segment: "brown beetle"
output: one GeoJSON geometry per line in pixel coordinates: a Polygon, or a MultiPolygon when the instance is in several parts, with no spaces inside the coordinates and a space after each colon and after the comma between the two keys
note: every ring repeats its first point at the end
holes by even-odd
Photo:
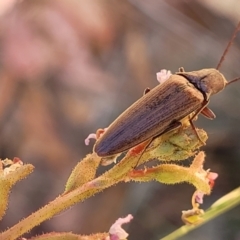
{"type": "Polygon", "coordinates": [[[214,113],[207,107],[211,96],[220,92],[230,83],[231,83],[240,79],[235,79],[229,82],[225,78],[218,70],[221,63],[232,42],[240,28],[240,21],[221,59],[217,69],[211,68],[197,71],[187,72],[182,68],[176,73],[170,76],[168,80],[157,86],[134,103],[126,110],[110,125],[106,131],[97,141],[93,150],[101,157],[107,157],[126,151],[147,140],[154,138],[181,126],[181,120],[191,114],[190,122],[193,127],[192,119],[200,113],[210,119],[214,119],[215,117],[214,113]]]}

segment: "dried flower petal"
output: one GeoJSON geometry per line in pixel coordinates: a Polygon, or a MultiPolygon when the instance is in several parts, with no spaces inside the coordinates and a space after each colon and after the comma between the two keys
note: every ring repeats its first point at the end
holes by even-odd
{"type": "Polygon", "coordinates": [[[12,172],[14,172],[14,171],[22,166],[23,166],[23,162],[18,158],[14,158],[13,160],[7,159],[2,160],[3,168],[3,175],[5,176],[12,172]]]}
{"type": "Polygon", "coordinates": [[[116,154],[118,155],[115,155],[107,157],[103,157],[101,161],[101,165],[103,166],[107,166],[113,163],[116,163],[117,159],[117,157],[121,154],[116,154]]]}
{"type": "Polygon", "coordinates": [[[190,209],[192,210],[182,211],[182,217],[181,217],[183,221],[186,225],[195,225],[203,221],[202,216],[204,213],[205,212],[201,209],[190,209]]]}

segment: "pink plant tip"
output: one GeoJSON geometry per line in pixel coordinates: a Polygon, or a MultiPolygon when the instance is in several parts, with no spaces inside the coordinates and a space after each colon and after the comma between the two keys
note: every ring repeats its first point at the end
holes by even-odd
{"type": "Polygon", "coordinates": [[[85,145],[89,145],[90,141],[90,139],[95,139],[95,140],[99,139],[102,135],[103,133],[104,135],[104,132],[108,129],[106,128],[102,129],[99,129],[95,132],[97,133],[90,133],[86,139],[85,140],[85,145]]]}
{"type": "Polygon", "coordinates": [[[122,224],[125,224],[130,222],[133,218],[134,217],[130,214],[124,218],[119,218],[110,228],[109,232],[110,238],[108,239],[113,240],[119,240],[126,239],[128,237],[128,233],[123,229],[122,228],[122,224]]]}
{"type": "Polygon", "coordinates": [[[97,139],[96,134],[92,133],[90,134],[89,134],[87,138],[85,140],[85,145],[87,145],[88,146],[90,142],[90,139],[95,139],[96,140],[97,139]]]}
{"type": "Polygon", "coordinates": [[[207,176],[208,181],[209,179],[209,184],[211,187],[212,189],[215,183],[215,181],[218,176],[218,174],[214,172],[209,172],[207,176]]]}
{"type": "Polygon", "coordinates": [[[195,194],[195,202],[200,203],[198,204],[203,204],[203,201],[204,193],[200,191],[196,191],[198,192],[195,194]]]}
{"type": "Polygon", "coordinates": [[[157,79],[160,84],[161,84],[167,80],[168,80],[171,75],[172,75],[171,71],[164,69],[161,70],[161,71],[156,74],[157,75],[157,79]]]}
{"type": "MultiPolygon", "coordinates": [[[[208,172],[206,176],[206,180],[207,179],[209,184],[212,190],[212,187],[213,189],[215,179],[218,177],[218,174],[214,172],[208,172]]],[[[203,198],[205,194],[204,193],[200,191],[196,191],[194,195],[195,195],[195,202],[201,204],[203,204],[203,198]]]]}

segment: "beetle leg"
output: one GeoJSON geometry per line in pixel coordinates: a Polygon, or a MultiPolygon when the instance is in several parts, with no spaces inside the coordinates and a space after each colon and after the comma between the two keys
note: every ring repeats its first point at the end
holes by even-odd
{"type": "Polygon", "coordinates": [[[170,125],[165,131],[158,134],[153,137],[147,142],[146,140],[146,146],[145,144],[144,148],[141,153],[134,168],[135,169],[138,165],[140,161],[142,156],[145,151],[151,144],[154,140],[163,134],[170,131],[180,128],[182,125],[182,123],[180,122],[174,122],[170,124],[170,125]]]}
{"type": "Polygon", "coordinates": [[[189,119],[189,121],[194,131],[200,142],[204,145],[206,144],[202,141],[197,132],[194,123],[193,125],[193,120],[197,115],[203,111],[203,115],[211,119],[213,119],[215,115],[208,107],[207,109],[207,106],[209,102],[210,101],[205,100],[203,103],[201,108],[195,112],[193,116],[189,119]]]}
{"type": "Polygon", "coordinates": [[[212,110],[207,107],[206,107],[202,109],[201,114],[202,114],[207,118],[212,120],[217,117],[216,116],[215,114],[214,114],[212,110]]]}
{"type": "Polygon", "coordinates": [[[171,123],[169,127],[163,132],[159,133],[153,137],[151,141],[145,146],[145,149],[147,149],[153,141],[154,140],[159,137],[165,133],[175,130],[181,127],[182,127],[182,123],[177,121],[172,123],[171,123]]]}
{"type": "Polygon", "coordinates": [[[198,133],[196,130],[196,128],[194,124],[193,123],[192,119],[189,119],[190,125],[191,123],[192,128],[200,142],[204,145],[206,145],[205,142],[203,142],[198,133]]]}
{"type": "Polygon", "coordinates": [[[180,67],[179,70],[179,72],[185,72],[184,68],[182,67],[180,67]]]}
{"type": "Polygon", "coordinates": [[[144,95],[151,91],[151,89],[150,88],[146,88],[143,93],[143,95],[144,95]]]}
{"type": "Polygon", "coordinates": [[[182,123],[177,121],[172,123],[171,123],[169,127],[163,132],[159,134],[154,137],[153,136],[153,140],[163,134],[167,132],[169,132],[177,129],[181,127],[182,127],[182,123]]]}
{"type": "Polygon", "coordinates": [[[145,149],[147,149],[155,139],[159,137],[165,133],[175,130],[181,127],[182,127],[182,123],[177,121],[176,122],[172,122],[168,128],[163,131],[164,132],[159,133],[153,137],[151,141],[146,145],[145,149]]]}
{"type": "MultiPolygon", "coordinates": [[[[205,114],[207,112],[208,113],[212,113],[215,117],[215,115],[210,109],[206,107],[208,105],[209,101],[208,100],[204,100],[206,101],[203,101],[201,108],[197,110],[194,114],[190,119],[191,120],[192,120],[200,113],[206,108],[207,109],[205,113],[204,111],[203,115],[205,116],[204,112],[205,114]]],[[[212,117],[210,116],[209,116],[210,118],[212,117]]]]}

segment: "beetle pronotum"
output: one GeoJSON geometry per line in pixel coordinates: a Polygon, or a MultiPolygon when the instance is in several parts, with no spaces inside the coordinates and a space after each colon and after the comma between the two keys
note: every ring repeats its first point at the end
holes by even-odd
{"type": "Polygon", "coordinates": [[[215,117],[214,113],[207,107],[211,96],[220,92],[229,84],[240,79],[235,79],[229,82],[225,78],[218,70],[228,50],[240,28],[240,21],[228,44],[216,69],[212,68],[208,69],[203,69],[198,71],[186,72],[182,68],[176,73],[170,76],[168,80],[157,86],[134,103],[126,110],[110,125],[106,131],[97,141],[93,150],[101,157],[108,157],[128,150],[143,142],[154,138],[181,126],[181,120],[190,114],[193,115],[190,120],[193,127],[192,119],[200,113],[210,119],[214,119],[215,117]]]}

